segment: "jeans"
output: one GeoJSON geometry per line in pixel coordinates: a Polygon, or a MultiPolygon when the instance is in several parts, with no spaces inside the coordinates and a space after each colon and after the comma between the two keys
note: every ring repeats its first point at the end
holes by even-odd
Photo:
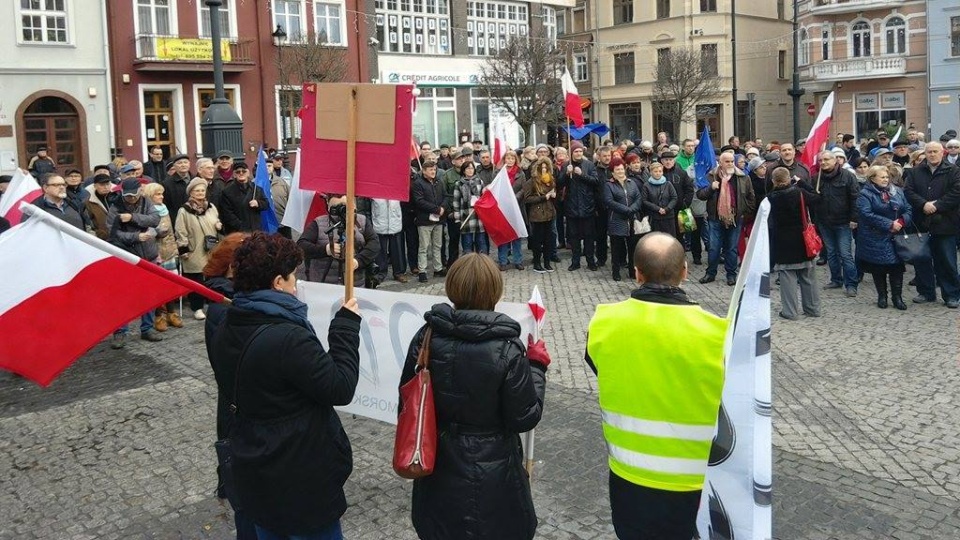
{"type": "Polygon", "coordinates": [[[428,256],[432,257],[433,261],[433,269],[435,272],[443,270],[442,260],[442,254],[443,224],[436,224],[434,225],[418,226],[418,267],[421,273],[425,273],[429,270],[428,265],[428,256]]]}
{"type": "Polygon", "coordinates": [[[853,232],[847,224],[842,225],[821,225],[820,230],[827,256],[831,283],[840,284],[847,288],[857,289],[858,283],[858,271],[853,257],[852,244],[853,232]]]}
{"type": "Polygon", "coordinates": [[[379,234],[380,250],[377,257],[377,264],[379,268],[379,275],[377,276],[381,282],[385,280],[387,273],[388,259],[392,269],[392,274],[395,276],[402,274],[405,270],[405,266],[403,260],[403,255],[400,248],[402,232],[394,234],[379,234]]]}
{"type": "MultiPolygon", "coordinates": [[[[153,330],[155,319],[155,310],[151,309],[140,317],[140,333],[143,334],[150,330],[153,330]]],[[[115,330],[113,335],[124,335],[128,334],[128,323],[115,330]]]]}
{"type": "Polygon", "coordinates": [[[487,234],[484,232],[471,233],[461,232],[461,247],[464,254],[471,253],[489,253],[489,248],[487,242],[487,234]]]}
{"type": "Polygon", "coordinates": [[[593,265],[596,263],[594,250],[595,244],[595,234],[594,229],[595,221],[593,217],[579,218],[569,217],[566,221],[566,230],[568,238],[572,248],[572,265],[579,266],[580,262],[581,254],[586,258],[588,265],[593,265]]]}
{"type": "Polygon", "coordinates": [[[498,246],[498,262],[500,265],[504,265],[508,264],[508,253],[512,254],[512,264],[518,265],[522,263],[523,259],[522,246],[522,240],[519,238],[509,242],[498,246]]]}
{"type": "Polygon", "coordinates": [[[915,265],[917,290],[919,294],[929,299],[936,299],[936,284],[940,285],[943,301],[960,300],[960,279],[958,277],[957,242],[958,237],[954,235],[931,235],[929,241],[932,259],[915,265]]]}
{"type": "Polygon", "coordinates": [[[738,271],[738,244],[740,232],[740,223],[730,227],[724,226],[719,220],[707,219],[707,225],[709,240],[708,265],[705,274],[716,277],[722,249],[725,269],[727,279],[736,279],[738,271]]]}
{"type": "Polygon", "coordinates": [[[282,535],[274,533],[256,524],[257,540],[342,540],[343,536],[340,521],[338,520],[323,530],[308,534],[288,535],[282,535]]]}

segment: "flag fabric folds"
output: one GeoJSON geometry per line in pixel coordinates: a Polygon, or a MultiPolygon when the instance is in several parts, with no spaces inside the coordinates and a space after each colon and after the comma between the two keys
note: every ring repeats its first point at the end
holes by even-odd
{"type": "Polygon", "coordinates": [[[528,303],[536,323],[537,334],[536,338],[537,340],[542,333],[543,325],[545,320],[546,308],[538,285],[535,285],[528,303]]]}
{"type": "Polygon", "coordinates": [[[23,204],[19,210],[32,216],[27,222],[0,235],[0,294],[0,326],[5,337],[0,340],[0,368],[15,372],[45,386],[84,353],[118,328],[157,306],[191,292],[197,292],[213,302],[225,301],[222,295],[77,229],[31,205],[23,204]],[[97,316],[72,317],[70,324],[51,325],[71,313],[91,313],[97,316]],[[122,290],[100,295],[90,292],[115,287],[120,282],[122,290]]]}
{"type": "Polygon", "coordinates": [[[326,214],[326,204],[322,196],[317,192],[300,188],[300,166],[294,171],[287,205],[281,225],[289,227],[301,233],[305,230],[306,226],[317,217],[326,214]]]}
{"type": "MultiPolygon", "coordinates": [[[[270,179],[266,163],[266,155],[261,145],[258,156],[255,182],[255,186],[263,191],[265,197],[268,202],[268,208],[263,209],[260,213],[262,230],[270,234],[277,232],[279,225],[276,214],[271,191],[270,179]]],[[[298,166],[297,171],[302,167],[298,166]]]]}
{"type": "Polygon", "coordinates": [[[565,67],[561,80],[562,88],[565,100],[565,114],[575,127],[579,128],[583,127],[584,122],[580,98],[577,88],[570,74],[569,70],[565,67]]]}
{"type": "Polygon", "coordinates": [[[489,137],[490,145],[492,152],[491,157],[493,164],[500,164],[504,154],[508,151],[507,142],[506,127],[500,118],[495,117],[491,117],[490,122],[490,132],[489,137]]]}
{"type": "Polygon", "coordinates": [[[805,150],[800,158],[801,162],[811,171],[817,170],[818,166],[818,155],[824,148],[830,139],[830,128],[834,102],[834,94],[832,91],[826,99],[806,139],[806,143],[805,150]]]}
{"type": "Polygon", "coordinates": [[[697,147],[694,154],[694,167],[696,174],[696,185],[697,189],[703,189],[709,185],[707,174],[717,166],[717,162],[715,152],[710,137],[708,128],[705,127],[697,147]]]}
{"type": "Polygon", "coordinates": [[[506,168],[501,168],[495,179],[482,194],[474,206],[474,210],[479,218],[492,242],[498,246],[528,235],[517,199],[508,176],[506,168]]]}
{"type": "Polygon", "coordinates": [[[0,201],[0,216],[8,220],[12,226],[21,222],[22,218],[21,212],[19,208],[21,202],[30,202],[38,197],[42,194],[42,189],[36,180],[29,173],[17,168],[7,189],[0,201]]]}

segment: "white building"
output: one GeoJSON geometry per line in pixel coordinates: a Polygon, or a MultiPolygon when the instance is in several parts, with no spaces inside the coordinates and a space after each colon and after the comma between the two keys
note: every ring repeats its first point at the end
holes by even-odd
{"type": "Polygon", "coordinates": [[[75,167],[87,173],[95,164],[108,161],[111,155],[112,129],[105,2],[84,0],[7,0],[0,5],[0,67],[0,173],[9,174],[17,167],[25,167],[38,147],[45,145],[61,171],[75,167]]]}

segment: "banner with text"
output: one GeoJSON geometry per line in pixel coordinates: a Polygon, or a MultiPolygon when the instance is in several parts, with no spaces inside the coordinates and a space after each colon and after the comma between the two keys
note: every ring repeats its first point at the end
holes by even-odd
{"type": "MultiPolygon", "coordinates": [[[[355,292],[363,318],[360,334],[360,370],[358,386],[352,404],[337,409],[396,425],[400,377],[410,343],[416,333],[424,324],[423,316],[434,304],[450,302],[445,297],[403,293],[357,288],[355,292]]],[[[297,285],[298,297],[309,306],[309,319],[327,349],[327,330],[331,320],[340,307],[343,296],[343,286],[300,281],[297,285]]],[[[526,342],[526,336],[533,333],[535,321],[527,303],[512,303],[500,302],[495,310],[511,317],[521,325],[521,340],[526,342]]]]}

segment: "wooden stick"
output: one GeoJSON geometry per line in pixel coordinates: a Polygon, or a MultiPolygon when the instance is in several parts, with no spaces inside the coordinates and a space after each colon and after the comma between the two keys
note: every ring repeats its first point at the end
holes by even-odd
{"type": "Polygon", "coordinates": [[[350,300],[354,294],[354,274],[353,263],[355,255],[355,219],[356,205],[355,201],[356,161],[356,144],[358,125],[358,87],[352,86],[350,93],[348,116],[346,188],[346,215],[344,227],[346,236],[344,253],[342,262],[344,270],[344,301],[350,300]]]}

